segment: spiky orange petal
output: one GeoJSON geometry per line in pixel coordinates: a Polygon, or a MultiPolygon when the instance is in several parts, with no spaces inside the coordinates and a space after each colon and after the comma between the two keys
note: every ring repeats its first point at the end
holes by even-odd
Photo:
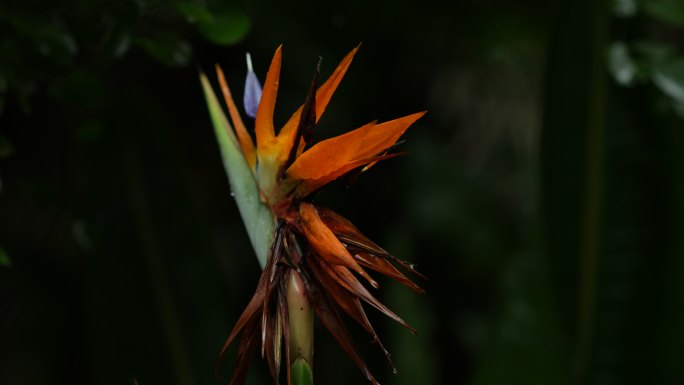
{"type": "MultiPolygon", "coordinates": [[[[320,119],[335,91],[349,67],[359,47],[356,47],[346,55],[338,65],[331,76],[319,87],[316,93],[316,123],[320,119]]],[[[290,118],[281,130],[278,136],[288,143],[283,146],[288,154],[295,140],[296,129],[299,122],[303,106],[300,106],[290,118]]]]}
{"type": "Polygon", "coordinates": [[[254,145],[250,135],[246,129],[241,117],[232,97],[231,92],[225,79],[224,74],[220,66],[217,63],[216,70],[220,86],[234,126],[244,156],[249,166],[254,170],[256,159],[256,155],[254,145]]]}
{"type": "Polygon", "coordinates": [[[316,109],[316,113],[317,121],[321,118],[333,94],[346,73],[353,59],[359,48],[358,45],[344,57],[338,65],[331,76],[319,88],[317,92],[316,109]]]}
{"type": "Polygon", "coordinates": [[[278,90],[280,71],[282,60],[282,46],[278,46],[271,63],[265,80],[262,94],[258,108],[255,124],[257,150],[259,153],[269,145],[273,141],[275,137],[273,121],[273,117],[278,90]]]}
{"type": "Polygon", "coordinates": [[[394,144],[410,125],[423,116],[425,112],[420,112],[405,117],[379,124],[370,123],[348,133],[319,142],[300,156],[287,170],[287,174],[294,179],[302,180],[315,179],[331,174],[347,165],[362,159],[373,157],[394,144]]]}
{"type": "Polygon", "coordinates": [[[305,197],[329,183],[356,168],[372,163],[402,155],[400,152],[395,154],[389,154],[368,158],[356,160],[346,164],[332,172],[319,178],[303,180],[296,188],[296,195],[299,197],[305,197]]]}
{"type": "Polygon", "coordinates": [[[354,271],[367,280],[373,287],[378,287],[377,282],[372,279],[361,267],[354,259],[341,242],[335,236],[329,228],[324,224],[319,216],[315,207],[310,203],[306,202],[302,202],[299,207],[300,216],[305,236],[316,253],[333,265],[342,265],[354,271]]]}

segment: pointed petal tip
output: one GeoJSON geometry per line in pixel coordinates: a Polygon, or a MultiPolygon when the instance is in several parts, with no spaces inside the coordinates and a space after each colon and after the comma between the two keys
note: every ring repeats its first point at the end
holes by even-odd
{"type": "Polygon", "coordinates": [[[247,51],[245,55],[246,57],[246,63],[248,70],[248,71],[252,72],[253,70],[253,66],[251,58],[251,54],[248,52],[247,51]]]}
{"type": "Polygon", "coordinates": [[[380,286],[378,282],[372,279],[365,271],[362,270],[360,270],[364,272],[361,274],[360,275],[368,281],[370,285],[376,289],[379,289],[380,286]]]}
{"type": "Polygon", "coordinates": [[[407,119],[412,120],[411,124],[416,121],[423,117],[427,112],[427,110],[423,110],[406,116],[407,119]]]}

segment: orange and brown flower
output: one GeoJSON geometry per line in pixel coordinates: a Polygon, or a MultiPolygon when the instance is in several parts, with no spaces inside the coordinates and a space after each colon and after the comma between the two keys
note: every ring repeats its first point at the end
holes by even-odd
{"type": "Polygon", "coordinates": [[[372,384],[377,382],[356,350],[341,316],[341,311],[350,316],[367,331],[389,359],[389,354],[382,344],[367,317],[362,302],[372,306],[415,333],[410,326],[373,296],[359,278],[376,288],[378,284],[365,270],[371,270],[392,278],[419,293],[424,292],[400,271],[394,264],[418,274],[412,265],[393,256],[368,239],[348,220],[328,209],[316,206],[311,202],[315,193],[328,183],[347,175],[364,171],[377,162],[398,155],[388,153],[402,135],[424,112],[382,123],[372,122],[348,133],[312,144],[313,130],[359,48],[351,51],[341,62],[329,78],[319,87],[317,70],[305,102],[290,118],[276,135],[273,118],[281,65],[282,54],[280,46],[276,51],[266,77],[255,120],[256,147],[239,113],[221,70],[217,67],[219,81],[242,153],[257,183],[261,201],[269,207],[277,223],[268,259],[254,295],[234,327],[221,352],[219,359],[238,334],[242,333],[237,356],[237,366],[230,384],[244,384],[250,359],[258,348],[266,359],[275,382],[279,382],[282,359],[288,372],[293,361],[300,358],[311,362],[312,348],[292,342],[301,338],[301,323],[313,323],[308,314],[299,314],[309,305],[372,384]]]}

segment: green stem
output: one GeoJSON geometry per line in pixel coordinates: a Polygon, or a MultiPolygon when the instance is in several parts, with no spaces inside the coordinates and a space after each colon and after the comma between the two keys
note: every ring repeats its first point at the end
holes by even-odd
{"type": "Polygon", "coordinates": [[[585,383],[587,377],[593,343],[597,280],[598,274],[600,239],[603,162],[606,98],[606,71],[605,60],[608,37],[607,24],[608,17],[606,1],[598,1],[593,4],[592,25],[593,23],[592,56],[590,77],[591,91],[588,99],[589,109],[585,170],[580,257],[580,289],[578,307],[578,339],[575,360],[578,383],[585,383]]]}
{"type": "Polygon", "coordinates": [[[313,385],[313,378],[312,369],[308,362],[301,358],[297,358],[291,366],[291,384],[296,385],[313,385]]]}
{"type": "Polygon", "coordinates": [[[312,372],[313,358],[313,310],[309,302],[304,285],[298,273],[293,269],[290,274],[287,291],[287,298],[289,318],[290,346],[289,344],[291,365],[290,372],[291,385],[309,385],[313,384],[313,376],[312,372]]]}
{"type": "Polygon", "coordinates": [[[170,357],[178,384],[183,385],[191,385],[195,384],[185,347],[180,320],[171,295],[168,282],[166,278],[164,263],[161,248],[145,193],[143,182],[143,177],[140,171],[141,162],[133,149],[127,149],[125,153],[125,161],[127,172],[129,191],[137,231],[142,244],[144,257],[150,277],[153,292],[160,316],[160,320],[166,340],[168,344],[170,357]]]}

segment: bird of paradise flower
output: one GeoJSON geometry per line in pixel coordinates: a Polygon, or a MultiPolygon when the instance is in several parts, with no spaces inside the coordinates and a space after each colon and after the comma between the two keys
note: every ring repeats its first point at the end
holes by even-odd
{"type": "Polygon", "coordinates": [[[201,73],[201,78],[219,140],[224,149],[224,159],[232,187],[241,191],[243,198],[238,203],[257,255],[261,257],[263,270],[255,293],[235,325],[219,355],[219,361],[238,334],[242,333],[231,384],[244,384],[251,359],[258,347],[266,359],[275,384],[279,383],[283,357],[289,385],[293,372],[303,373],[312,382],[311,366],[313,361],[313,316],[314,312],[371,383],[378,384],[356,349],[340,314],[344,312],[361,325],[373,338],[394,368],[388,353],[366,315],[362,302],[372,306],[414,333],[414,329],[372,295],[357,277],[362,278],[375,288],[380,286],[364,269],[369,269],[394,279],[419,293],[424,291],[397,269],[396,264],[422,277],[411,264],[397,258],[366,238],[351,222],[332,211],[312,204],[315,193],[332,181],[367,170],[378,162],[399,155],[390,152],[407,129],[425,113],[421,112],[383,123],[372,122],[345,134],[313,144],[313,130],[357,52],[358,46],[345,56],[329,78],[319,86],[320,60],[303,106],[296,110],[276,135],[273,122],[282,58],[282,48],[278,47],[270,65],[262,90],[252,70],[249,58],[245,97],[246,113],[254,118],[256,147],[239,113],[221,68],[217,66],[217,76],[234,129],[229,125],[205,76],[201,73]]]}

